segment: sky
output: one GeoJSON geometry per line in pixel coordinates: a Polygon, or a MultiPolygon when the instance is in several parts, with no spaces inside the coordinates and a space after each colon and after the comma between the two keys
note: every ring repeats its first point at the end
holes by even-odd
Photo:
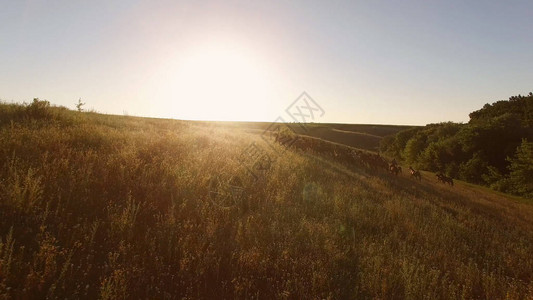
{"type": "Polygon", "coordinates": [[[279,117],[287,119],[286,109],[305,91],[325,113],[313,122],[420,125],[446,121],[467,122],[469,113],[488,103],[533,91],[533,1],[527,1],[167,1],[118,1],[0,0],[0,99],[7,102],[29,102],[36,97],[73,109],[79,98],[86,103],[85,108],[104,113],[195,120],[272,121],[279,117]]]}

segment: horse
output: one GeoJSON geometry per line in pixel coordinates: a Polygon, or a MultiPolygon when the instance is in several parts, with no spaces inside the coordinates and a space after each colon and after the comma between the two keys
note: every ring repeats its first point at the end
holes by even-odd
{"type": "Polygon", "coordinates": [[[453,179],[451,177],[447,177],[446,175],[439,173],[437,173],[436,176],[439,181],[445,184],[447,183],[451,186],[454,186],[453,179]]]}
{"type": "Polygon", "coordinates": [[[415,170],[410,166],[409,165],[409,169],[410,171],[411,177],[415,177],[414,178],[419,180],[420,182],[421,180],[421,172],[420,174],[419,170],[415,170]]]}
{"type": "Polygon", "coordinates": [[[400,173],[402,172],[401,167],[393,164],[392,164],[390,165],[389,166],[389,172],[395,175],[396,176],[400,173]]]}

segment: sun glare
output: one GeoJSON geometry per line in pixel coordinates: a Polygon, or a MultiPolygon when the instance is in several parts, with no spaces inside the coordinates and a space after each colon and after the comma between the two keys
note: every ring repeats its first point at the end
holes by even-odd
{"type": "Polygon", "coordinates": [[[261,107],[268,105],[268,87],[267,72],[261,62],[241,49],[218,46],[198,49],[178,58],[175,66],[169,75],[168,93],[177,116],[189,119],[220,120],[254,120],[267,118],[262,112],[261,107]]]}

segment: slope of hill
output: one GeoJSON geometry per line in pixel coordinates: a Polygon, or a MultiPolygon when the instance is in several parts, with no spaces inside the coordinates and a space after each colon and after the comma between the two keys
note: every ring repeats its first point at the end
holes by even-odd
{"type": "Polygon", "coordinates": [[[424,173],[421,183],[403,174],[396,177],[378,169],[358,162],[363,153],[317,139],[282,145],[245,129],[229,128],[217,124],[112,116],[73,112],[37,103],[29,107],[0,104],[0,298],[80,298],[253,298],[360,299],[371,298],[446,299],[450,298],[527,299],[533,296],[533,204],[458,181],[454,187],[437,184],[431,173],[424,173]]]}

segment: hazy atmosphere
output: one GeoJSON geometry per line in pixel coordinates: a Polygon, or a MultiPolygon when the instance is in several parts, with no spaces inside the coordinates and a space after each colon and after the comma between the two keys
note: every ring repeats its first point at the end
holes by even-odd
{"type": "Polygon", "coordinates": [[[72,109],[80,97],[87,107],[103,113],[182,119],[273,121],[303,91],[308,92],[326,112],[319,122],[423,125],[443,121],[467,122],[470,112],[486,103],[529,92],[533,81],[533,25],[531,1],[282,1],[55,1],[5,1],[0,1],[0,99],[9,102],[30,102],[35,96],[72,109]]]}
{"type": "Polygon", "coordinates": [[[496,299],[533,300],[533,2],[485,1],[188,1],[0,1],[0,299],[252,299],[256,300],[321,299],[496,299]]]}

